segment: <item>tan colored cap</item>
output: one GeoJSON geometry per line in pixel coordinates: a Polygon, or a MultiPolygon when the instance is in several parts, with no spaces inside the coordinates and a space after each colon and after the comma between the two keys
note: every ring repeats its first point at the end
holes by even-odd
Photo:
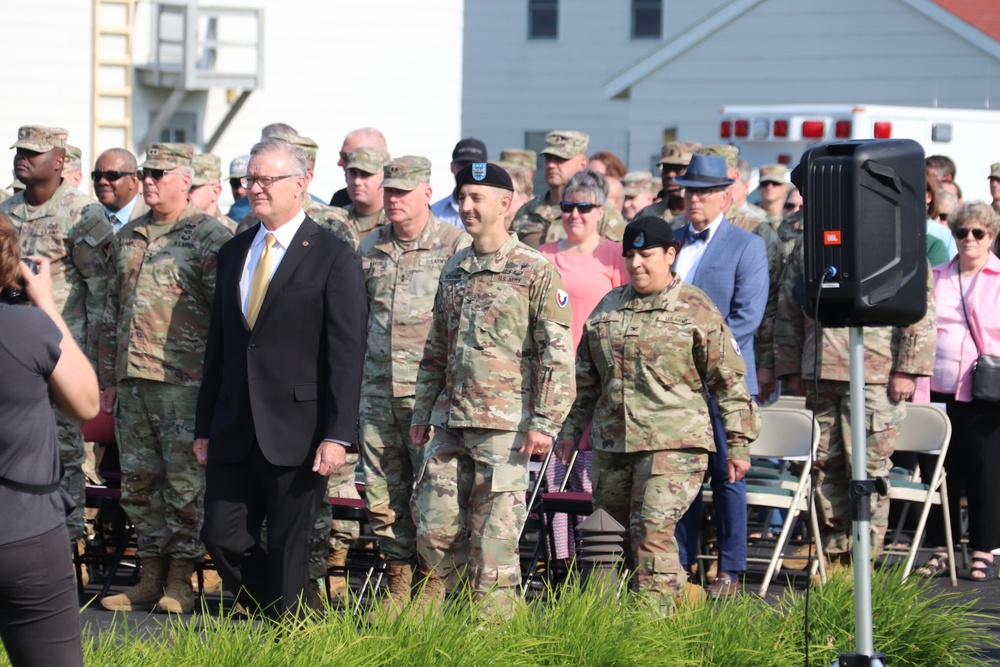
{"type": "Polygon", "coordinates": [[[375,174],[380,172],[390,160],[389,152],[376,147],[360,147],[348,153],[346,163],[346,169],[357,169],[369,174],[375,174]]]}
{"type": "Polygon", "coordinates": [[[420,183],[429,183],[431,172],[431,162],[426,158],[418,156],[403,156],[387,163],[383,169],[384,178],[382,187],[409,191],[415,189],[420,183]]]}
{"type": "Polygon", "coordinates": [[[544,155],[552,155],[564,159],[569,159],[579,155],[587,153],[589,145],[589,135],[585,133],[576,131],[553,131],[546,135],[547,146],[540,153],[544,155]]]}
{"type": "Polygon", "coordinates": [[[168,170],[183,166],[191,167],[194,153],[194,146],[184,143],[155,143],[146,148],[146,160],[140,165],[140,169],[157,169],[168,170]]]}
{"type": "Polygon", "coordinates": [[[788,171],[786,166],[782,164],[772,164],[768,165],[764,165],[759,168],[759,182],[786,183],[788,171]]]}
{"type": "Polygon", "coordinates": [[[195,187],[204,185],[214,179],[221,180],[221,158],[213,154],[196,154],[192,160],[192,166],[195,172],[194,176],[191,181],[191,185],[195,187]]]}
{"type": "Polygon", "coordinates": [[[992,163],[990,169],[991,169],[989,178],[1000,178],[1000,162],[996,163],[992,163]]]}
{"type": "Polygon", "coordinates": [[[66,143],[65,147],[64,170],[78,171],[82,171],[82,152],[81,148],[66,143]]]}
{"type": "Polygon", "coordinates": [[[297,147],[305,156],[309,162],[315,163],[318,152],[318,144],[313,140],[307,137],[283,133],[272,134],[272,138],[284,141],[297,147]]]}
{"type": "Polygon", "coordinates": [[[646,171],[629,172],[622,178],[622,182],[624,191],[624,196],[636,196],[645,192],[652,192],[653,173],[646,171]]]}
{"type": "Polygon", "coordinates": [[[55,148],[65,148],[68,135],[68,131],[63,128],[29,125],[18,128],[18,140],[12,145],[11,149],[21,148],[40,153],[47,152],[55,148]]]}
{"type": "Polygon", "coordinates": [[[529,169],[533,171],[537,169],[537,152],[527,149],[506,149],[500,152],[499,164],[506,169],[509,167],[529,169]]]}
{"type": "Polygon", "coordinates": [[[247,176],[248,170],[248,166],[250,155],[244,155],[233,159],[230,164],[228,179],[241,178],[247,176]]]}
{"type": "Polygon", "coordinates": [[[661,158],[657,164],[661,165],[665,164],[685,166],[689,164],[692,156],[701,146],[700,143],[688,141],[673,141],[665,144],[661,149],[661,158]]]}
{"type": "Polygon", "coordinates": [[[726,160],[727,169],[737,169],[739,150],[736,146],[714,144],[704,145],[696,151],[697,154],[722,157],[726,160]]]}

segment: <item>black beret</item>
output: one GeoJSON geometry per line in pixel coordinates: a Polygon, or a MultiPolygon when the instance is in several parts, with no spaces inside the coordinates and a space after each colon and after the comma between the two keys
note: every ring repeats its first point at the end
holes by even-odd
{"type": "Polygon", "coordinates": [[[658,247],[670,247],[674,241],[674,233],[670,224],[658,216],[643,216],[632,221],[625,228],[623,235],[623,255],[633,249],[644,249],[658,247]]]}
{"type": "Polygon", "coordinates": [[[508,173],[500,166],[492,163],[482,162],[474,162],[463,167],[456,176],[456,186],[454,192],[456,196],[461,187],[467,184],[484,185],[514,192],[514,187],[512,181],[508,173]]]}

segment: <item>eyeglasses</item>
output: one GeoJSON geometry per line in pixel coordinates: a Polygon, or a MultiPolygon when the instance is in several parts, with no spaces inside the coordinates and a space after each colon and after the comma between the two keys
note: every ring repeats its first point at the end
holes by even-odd
{"type": "Polygon", "coordinates": [[[581,215],[584,215],[601,206],[600,204],[581,202],[568,202],[564,201],[560,203],[560,208],[562,212],[568,214],[572,213],[574,209],[578,210],[581,215]]]}
{"type": "Polygon", "coordinates": [[[295,176],[294,173],[270,177],[252,177],[250,176],[241,178],[240,182],[243,187],[249,189],[255,184],[259,185],[263,189],[268,189],[274,185],[274,183],[280,180],[295,176]]]}
{"type": "Polygon", "coordinates": [[[695,189],[689,188],[685,188],[684,193],[684,197],[691,198],[697,196],[700,200],[704,200],[713,195],[719,193],[724,192],[727,188],[699,188],[695,189]]]}
{"type": "Polygon", "coordinates": [[[945,213],[940,213],[937,215],[937,219],[942,222],[946,222],[948,220],[949,214],[945,213]]]}
{"type": "Polygon", "coordinates": [[[760,188],[771,187],[777,187],[783,184],[775,182],[767,181],[763,181],[761,182],[760,182],[758,187],[760,188]]]}
{"type": "Polygon", "coordinates": [[[169,170],[146,168],[148,169],[143,169],[138,172],[140,178],[144,180],[148,178],[154,181],[159,181],[166,175],[180,173],[169,170]]]}
{"type": "Polygon", "coordinates": [[[96,183],[103,179],[108,181],[110,183],[118,180],[125,176],[132,175],[136,175],[137,171],[92,171],[91,176],[94,183],[96,183]]]}
{"type": "Polygon", "coordinates": [[[798,205],[793,203],[787,203],[783,205],[784,210],[796,210],[798,207],[798,205]]]}
{"type": "Polygon", "coordinates": [[[979,241],[984,239],[987,233],[986,231],[980,228],[970,229],[971,228],[960,227],[954,231],[955,237],[959,240],[963,240],[971,233],[975,240],[979,241]]]}

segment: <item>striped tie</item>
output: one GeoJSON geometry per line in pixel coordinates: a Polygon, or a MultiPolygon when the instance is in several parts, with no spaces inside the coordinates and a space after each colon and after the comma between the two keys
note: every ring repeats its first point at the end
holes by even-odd
{"type": "Polygon", "coordinates": [[[272,271],[273,254],[272,248],[276,240],[273,234],[268,233],[265,237],[265,247],[257,263],[252,280],[248,308],[247,320],[251,330],[255,324],[266,293],[272,271]]]}

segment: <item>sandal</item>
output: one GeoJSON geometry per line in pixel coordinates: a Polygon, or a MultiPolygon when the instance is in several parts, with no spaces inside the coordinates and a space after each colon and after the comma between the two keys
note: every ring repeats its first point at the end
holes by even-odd
{"type": "Polygon", "coordinates": [[[993,580],[996,576],[996,571],[995,562],[981,557],[972,557],[968,577],[970,580],[979,582],[993,580]]]}
{"type": "Polygon", "coordinates": [[[949,563],[949,558],[946,554],[942,555],[935,554],[922,565],[913,571],[918,575],[929,578],[943,575],[948,571],[949,563]]]}

